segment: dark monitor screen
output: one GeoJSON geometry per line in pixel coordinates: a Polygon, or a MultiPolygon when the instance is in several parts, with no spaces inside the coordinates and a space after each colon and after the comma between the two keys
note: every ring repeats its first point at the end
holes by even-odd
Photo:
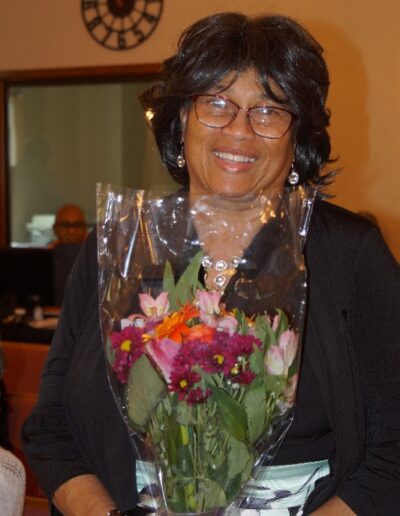
{"type": "Polygon", "coordinates": [[[38,296],[42,305],[54,305],[54,284],[53,261],[53,254],[51,249],[39,248],[2,248],[0,251],[0,297],[3,301],[7,299],[13,299],[16,306],[24,306],[28,304],[31,296],[38,296]]]}

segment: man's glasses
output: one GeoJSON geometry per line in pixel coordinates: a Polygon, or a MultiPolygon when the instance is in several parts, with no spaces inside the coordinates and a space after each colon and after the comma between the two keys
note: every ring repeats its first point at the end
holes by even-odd
{"type": "Polygon", "coordinates": [[[61,229],[81,229],[86,228],[86,224],[83,222],[57,222],[54,226],[61,229]]]}
{"type": "Polygon", "coordinates": [[[248,121],[254,133],[262,137],[272,139],[278,139],[285,135],[291,126],[296,117],[295,114],[286,109],[273,106],[265,105],[248,108],[242,108],[234,102],[230,100],[214,94],[193,95],[191,98],[195,103],[195,111],[198,121],[206,126],[214,128],[223,128],[229,125],[237,116],[240,110],[246,111],[248,121]]]}

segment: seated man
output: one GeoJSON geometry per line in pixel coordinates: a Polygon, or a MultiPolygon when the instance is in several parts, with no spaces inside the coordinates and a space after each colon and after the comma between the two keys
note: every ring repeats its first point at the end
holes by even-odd
{"type": "Polygon", "coordinates": [[[54,293],[55,303],[57,306],[61,306],[65,284],[71,269],[82,244],[87,236],[87,225],[83,212],[78,206],[71,204],[63,205],[57,212],[55,222],[53,228],[57,239],[48,247],[53,248],[54,293]]]}
{"type": "Polygon", "coordinates": [[[57,211],[55,221],[53,228],[57,239],[52,244],[52,248],[60,244],[82,244],[87,235],[87,225],[83,211],[76,205],[72,204],[66,204],[57,211]]]}

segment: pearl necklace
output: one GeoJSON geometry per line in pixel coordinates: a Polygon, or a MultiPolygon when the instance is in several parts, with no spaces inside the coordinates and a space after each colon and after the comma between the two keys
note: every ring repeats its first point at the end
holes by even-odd
{"type": "Polygon", "coordinates": [[[228,280],[235,272],[237,268],[244,260],[238,256],[234,256],[230,261],[227,261],[220,259],[213,261],[211,257],[207,255],[205,255],[202,260],[202,264],[206,272],[205,275],[205,280],[207,280],[207,276],[209,271],[214,271],[218,273],[215,276],[212,281],[216,289],[222,291],[227,284],[228,280]]]}

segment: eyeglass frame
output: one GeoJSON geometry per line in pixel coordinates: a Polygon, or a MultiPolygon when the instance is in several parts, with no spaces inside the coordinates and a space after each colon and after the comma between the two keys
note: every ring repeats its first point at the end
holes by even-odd
{"type": "Polygon", "coordinates": [[[84,222],[76,221],[78,222],[69,222],[59,221],[61,222],[56,222],[54,225],[55,228],[68,229],[80,229],[87,228],[87,224],[84,222]]]}
{"type": "Polygon", "coordinates": [[[282,138],[290,129],[295,121],[299,116],[288,109],[266,104],[258,106],[254,106],[249,108],[244,108],[240,106],[235,102],[222,96],[217,94],[202,93],[200,94],[191,95],[190,98],[194,103],[196,116],[198,121],[203,125],[207,127],[218,129],[224,128],[228,126],[237,118],[239,111],[245,111],[247,120],[253,132],[258,136],[269,139],[276,140],[282,138]],[[269,108],[268,107],[289,113],[291,117],[290,123],[288,127],[280,136],[276,137],[271,137],[262,135],[257,132],[253,127],[251,120],[250,114],[251,110],[255,109],[264,108],[269,108]],[[234,105],[237,109],[230,121],[226,124],[221,126],[216,126],[210,125],[205,123],[200,120],[197,111],[197,99],[204,96],[213,97],[230,103],[234,105]]]}

